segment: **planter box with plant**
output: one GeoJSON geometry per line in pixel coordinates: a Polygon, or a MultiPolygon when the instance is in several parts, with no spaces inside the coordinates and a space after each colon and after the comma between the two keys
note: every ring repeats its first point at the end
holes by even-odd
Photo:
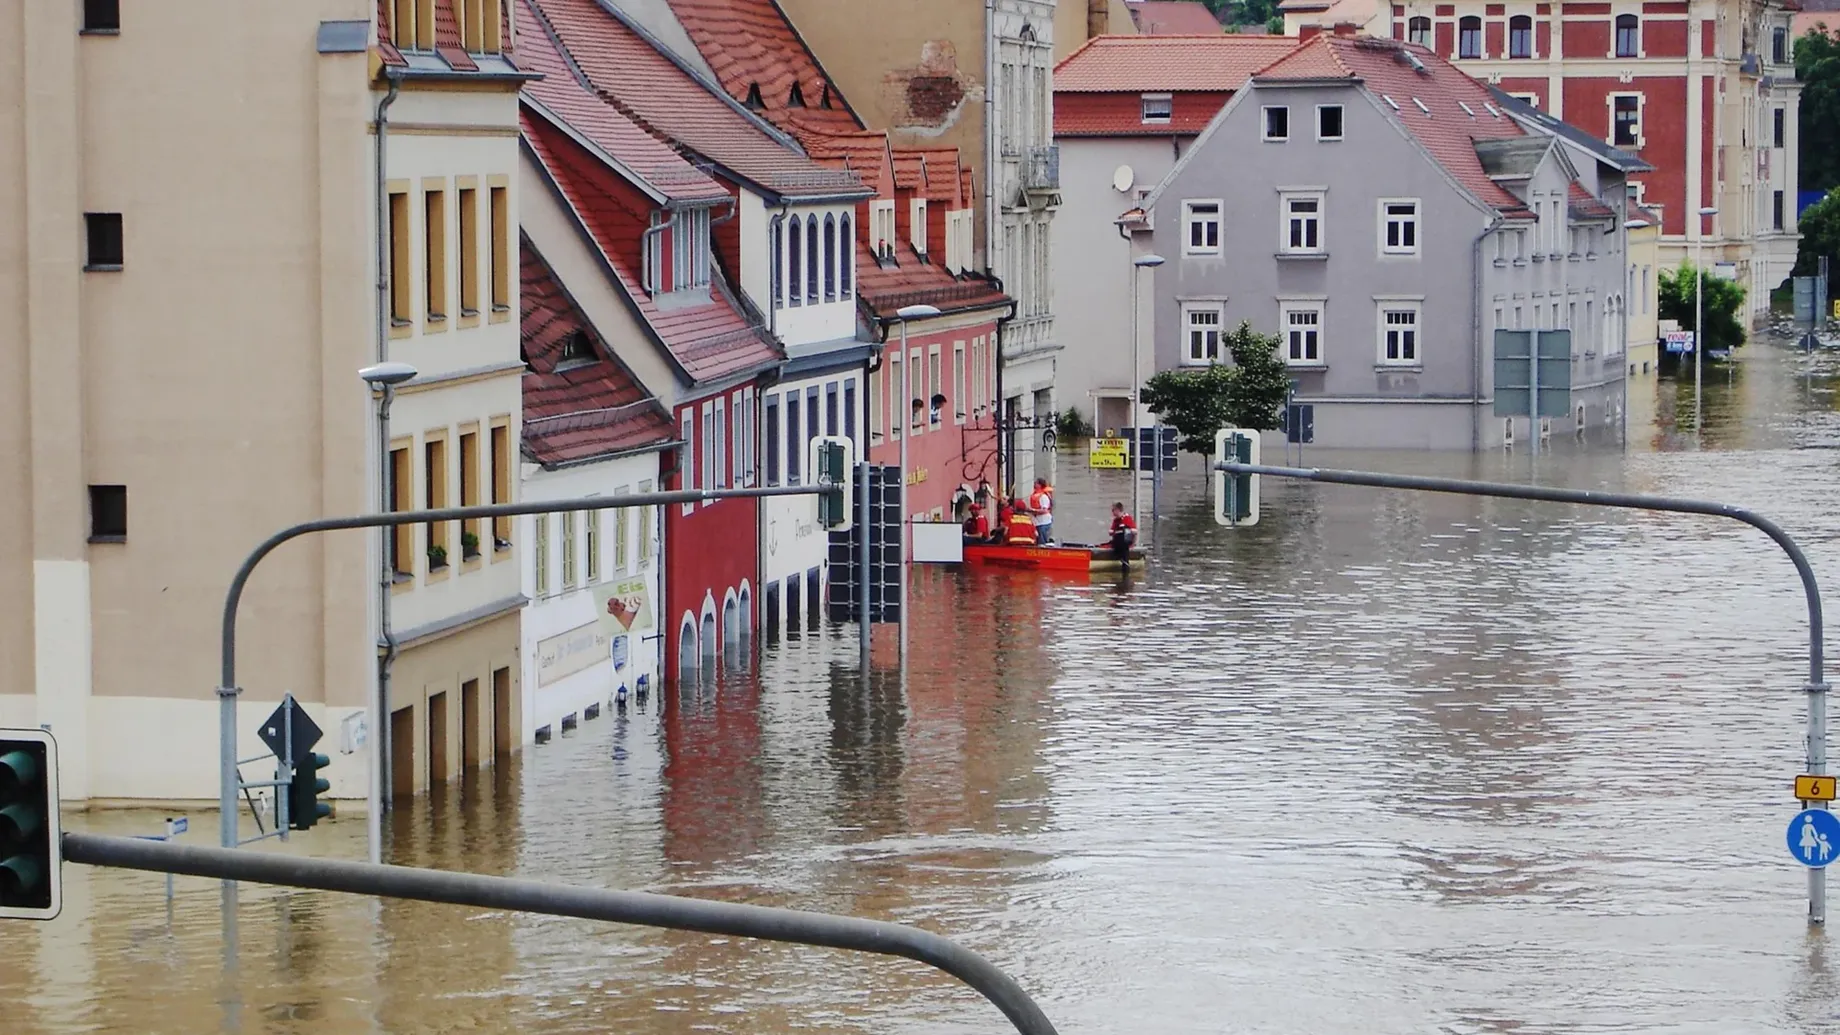
{"type": "Polygon", "coordinates": [[[429,547],[427,554],[431,571],[446,569],[448,562],[446,547],[440,545],[436,545],[429,547]]]}
{"type": "Polygon", "coordinates": [[[461,541],[463,560],[476,560],[480,555],[480,540],[477,534],[467,530],[461,534],[461,541]]]}

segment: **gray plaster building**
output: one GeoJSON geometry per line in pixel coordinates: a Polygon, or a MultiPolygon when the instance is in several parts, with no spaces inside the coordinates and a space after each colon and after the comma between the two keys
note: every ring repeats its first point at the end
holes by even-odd
{"type": "Polygon", "coordinates": [[[1494,415],[1493,340],[1496,329],[1571,330],[1571,413],[1544,423],[1546,434],[1619,434],[1624,406],[1624,178],[1633,159],[1507,112],[1491,90],[1415,44],[1324,32],[1252,75],[1152,193],[1122,219],[1136,250],[1168,259],[1155,274],[1148,327],[1156,370],[1228,361],[1221,338],[1242,321],[1280,337],[1315,444],[1341,447],[1479,449],[1526,441],[1531,422],[1494,415]]]}

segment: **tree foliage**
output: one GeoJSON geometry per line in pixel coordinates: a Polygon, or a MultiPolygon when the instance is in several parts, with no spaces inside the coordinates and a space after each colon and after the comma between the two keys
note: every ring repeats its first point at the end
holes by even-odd
{"type": "Polygon", "coordinates": [[[1835,269],[1835,260],[1840,260],[1840,191],[1830,191],[1822,200],[1811,206],[1800,216],[1797,228],[1801,234],[1796,265],[1792,273],[1797,276],[1814,276],[1818,271],[1818,258],[1823,255],[1830,257],[1830,295],[1840,288],[1840,269],[1835,269]]]}
{"type": "Polygon", "coordinates": [[[1280,337],[1256,332],[1247,321],[1242,323],[1221,341],[1232,361],[1232,366],[1216,363],[1203,367],[1172,370],[1157,374],[1145,383],[1142,398],[1145,406],[1182,435],[1181,449],[1205,455],[1213,451],[1216,431],[1229,427],[1266,431],[1278,427],[1278,413],[1289,391],[1289,378],[1283,362],[1279,357],[1280,337]]]}
{"type": "MultiPolygon", "coordinates": [[[[1704,278],[1706,332],[1703,338],[1708,351],[1729,350],[1741,345],[1746,337],[1741,317],[1746,294],[1745,289],[1736,281],[1708,273],[1704,278]]],[[[1695,269],[1684,261],[1673,274],[1663,269],[1658,276],[1658,313],[1661,319],[1675,320],[1683,330],[1696,330],[1696,291],[1698,280],[1695,269]]]]}
{"type": "MultiPolygon", "coordinates": [[[[1803,84],[1799,112],[1799,181],[1802,190],[1830,191],[1840,183],[1840,116],[1840,38],[1829,34],[1825,23],[1818,26],[1795,42],[1795,64],[1798,77],[1803,84]]],[[[1840,30],[1840,14],[1835,14],[1835,28],[1840,30]]]]}

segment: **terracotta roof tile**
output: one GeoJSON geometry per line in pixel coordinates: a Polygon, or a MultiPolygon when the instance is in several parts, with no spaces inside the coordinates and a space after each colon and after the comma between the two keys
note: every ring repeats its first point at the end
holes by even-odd
{"type": "Polygon", "coordinates": [[[531,31],[548,31],[561,53],[571,59],[597,93],[613,102],[623,113],[649,131],[769,191],[792,197],[820,197],[861,192],[861,185],[852,177],[813,163],[786,139],[777,137],[667,55],[614,12],[593,0],[521,0],[531,31]]]}
{"type": "Polygon", "coordinates": [[[1205,36],[1101,36],[1093,38],[1058,64],[1054,70],[1053,87],[1056,92],[1147,92],[1226,91],[1239,89],[1253,73],[1299,45],[1289,37],[1264,37],[1217,34],[1205,36]]]}
{"type": "MultiPolygon", "coordinates": [[[[455,72],[480,72],[480,66],[464,49],[452,0],[433,0],[435,17],[434,34],[435,53],[455,72]]],[[[410,63],[392,41],[392,0],[376,0],[377,48],[384,64],[399,67],[409,67],[410,63]]],[[[506,41],[501,54],[509,65],[513,52],[509,7],[501,13],[500,39],[506,41]]]]}
{"type": "Polygon", "coordinates": [[[848,169],[861,179],[862,183],[881,197],[892,197],[894,189],[891,155],[887,133],[879,130],[865,130],[841,135],[808,135],[804,141],[808,153],[815,161],[838,168],[848,169]]]}
{"type": "Polygon", "coordinates": [[[1139,33],[1150,35],[1208,34],[1222,32],[1221,24],[1207,6],[1197,0],[1141,0],[1127,3],[1133,21],[1139,33]]]}
{"type": "Polygon", "coordinates": [[[753,93],[761,100],[757,111],[776,125],[797,135],[807,131],[846,133],[864,128],[775,0],[667,0],[673,12],[730,97],[746,103],[753,93]],[[788,104],[796,82],[805,106],[794,107],[788,104]],[[828,92],[831,107],[823,106],[828,92]]]}
{"type": "Polygon", "coordinates": [[[946,312],[1007,306],[1011,300],[990,281],[975,275],[956,277],[941,266],[923,262],[906,241],[895,242],[896,264],[884,268],[874,260],[865,232],[857,248],[858,303],[876,318],[891,319],[900,308],[916,304],[932,304],[946,312]]]}
{"type": "Polygon", "coordinates": [[[521,337],[528,368],[522,379],[524,451],[540,464],[551,465],[666,444],[673,440],[674,429],[669,414],[621,363],[565,290],[527,237],[521,240],[521,337]],[[592,360],[564,360],[566,350],[577,337],[592,353],[592,360]]]}
{"type": "Polygon", "coordinates": [[[1615,213],[1605,202],[1589,193],[1579,182],[1573,181],[1568,188],[1568,207],[1572,220],[1598,220],[1615,218],[1615,213]]]}
{"type": "Polygon", "coordinates": [[[749,322],[717,277],[712,285],[709,302],[661,309],[641,284],[640,239],[649,219],[650,209],[601,161],[558,128],[527,112],[522,118],[524,138],[574,209],[598,248],[616,272],[620,285],[657,337],[693,381],[703,382],[758,370],[777,362],[782,354],[761,329],[749,322]]]}
{"type": "Polygon", "coordinates": [[[1360,81],[1364,89],[1380,98],[1388,116],[1419,143],[1447,172],[1480,200],[1501,212],[1527,215],[1524,202],[1488,176],[1476,152],[1475,141],[1527,136],[1520,124],[1495,109],[1488,88],[1422,46],[1392,40],[1323,34],[1314,37],[1254,75],[1254,83],[1302,79],[1342,78],[1360,81]]]}
{"type": "Polygon", "coordinates": [[[525,85],[523,96],[537,103],[669,199],[676,201],[727,201],[732,197],[724,186],[698,170],[665,143],[652,136],[581,82],[546,34],[540,31],[527,32],[521,58],[530,70],[541,73],[545,78],[525,85]]]}

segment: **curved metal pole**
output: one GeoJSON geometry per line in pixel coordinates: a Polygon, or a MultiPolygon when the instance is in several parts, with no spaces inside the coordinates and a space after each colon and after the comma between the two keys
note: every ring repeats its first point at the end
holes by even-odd
{"type": "Polygon", "coordinates": [[[125,837],[71,833],[62,838],[63,859],[79,863],[169,873],[571,917],[841,949],[901,957],[925,963],[960,980],[998,1007],[1021,1035],[1057,1035],[1052,1023],[1019,984],[982,956],[946,938],[911,926],[816,912],[731,903],[659,894],[574,887],[517,879],[405,867],[190,846],[125,837]]]}
{"type": "MultiPolygon", "coordinates": [[[[220,702],[220,845],[231,849],[238,843],[236,796],[238,791],[236,705],[241,690],[236,684],[236,621],[241,598],[255,567],[278,547],[295,538],[324,531],[391,527],[426,522],[585,511],[725,499],[821,494],[841,491],[831,486],[816,484],[801,486],[659,492],[609,497],[587,497],[570,500],[516,503],[371,514],[303,522],[278,531],[262,542],[247,556],[235,574],[226,593],[221,630],[221,673],[217,692],[220,702]]],[[[372,729],[373,748],[382,731],[372,729]]]]}
{"type": "MultiPolygon", "coordinates": [[[[1746,508],[1707,501],[1517,484],[1329,469],[1280,467],[1220,462],[1214,468],[1235,474],[1249,474],[1327,483],[1552,502],[1722,517],[1746,523],[1768,535],[1788,556],[1801,579],[1806,599],[1809,626],[1808,679],[1804,689],[1808,696],[1806,760],[1809,775],[1826,774],[1826,699],[1829,687],[1824,678],[1823,614],[1817,579],[1803,551],[1795,541],[1774,522],[1746,508]]],[[[1809,922],[1824,925],[1826,893],[1824,868],[1808,869],[1809,922]]],[[[1826,802],[1808,802],[1807,807],[1826,808],[1826,802]]]]}

